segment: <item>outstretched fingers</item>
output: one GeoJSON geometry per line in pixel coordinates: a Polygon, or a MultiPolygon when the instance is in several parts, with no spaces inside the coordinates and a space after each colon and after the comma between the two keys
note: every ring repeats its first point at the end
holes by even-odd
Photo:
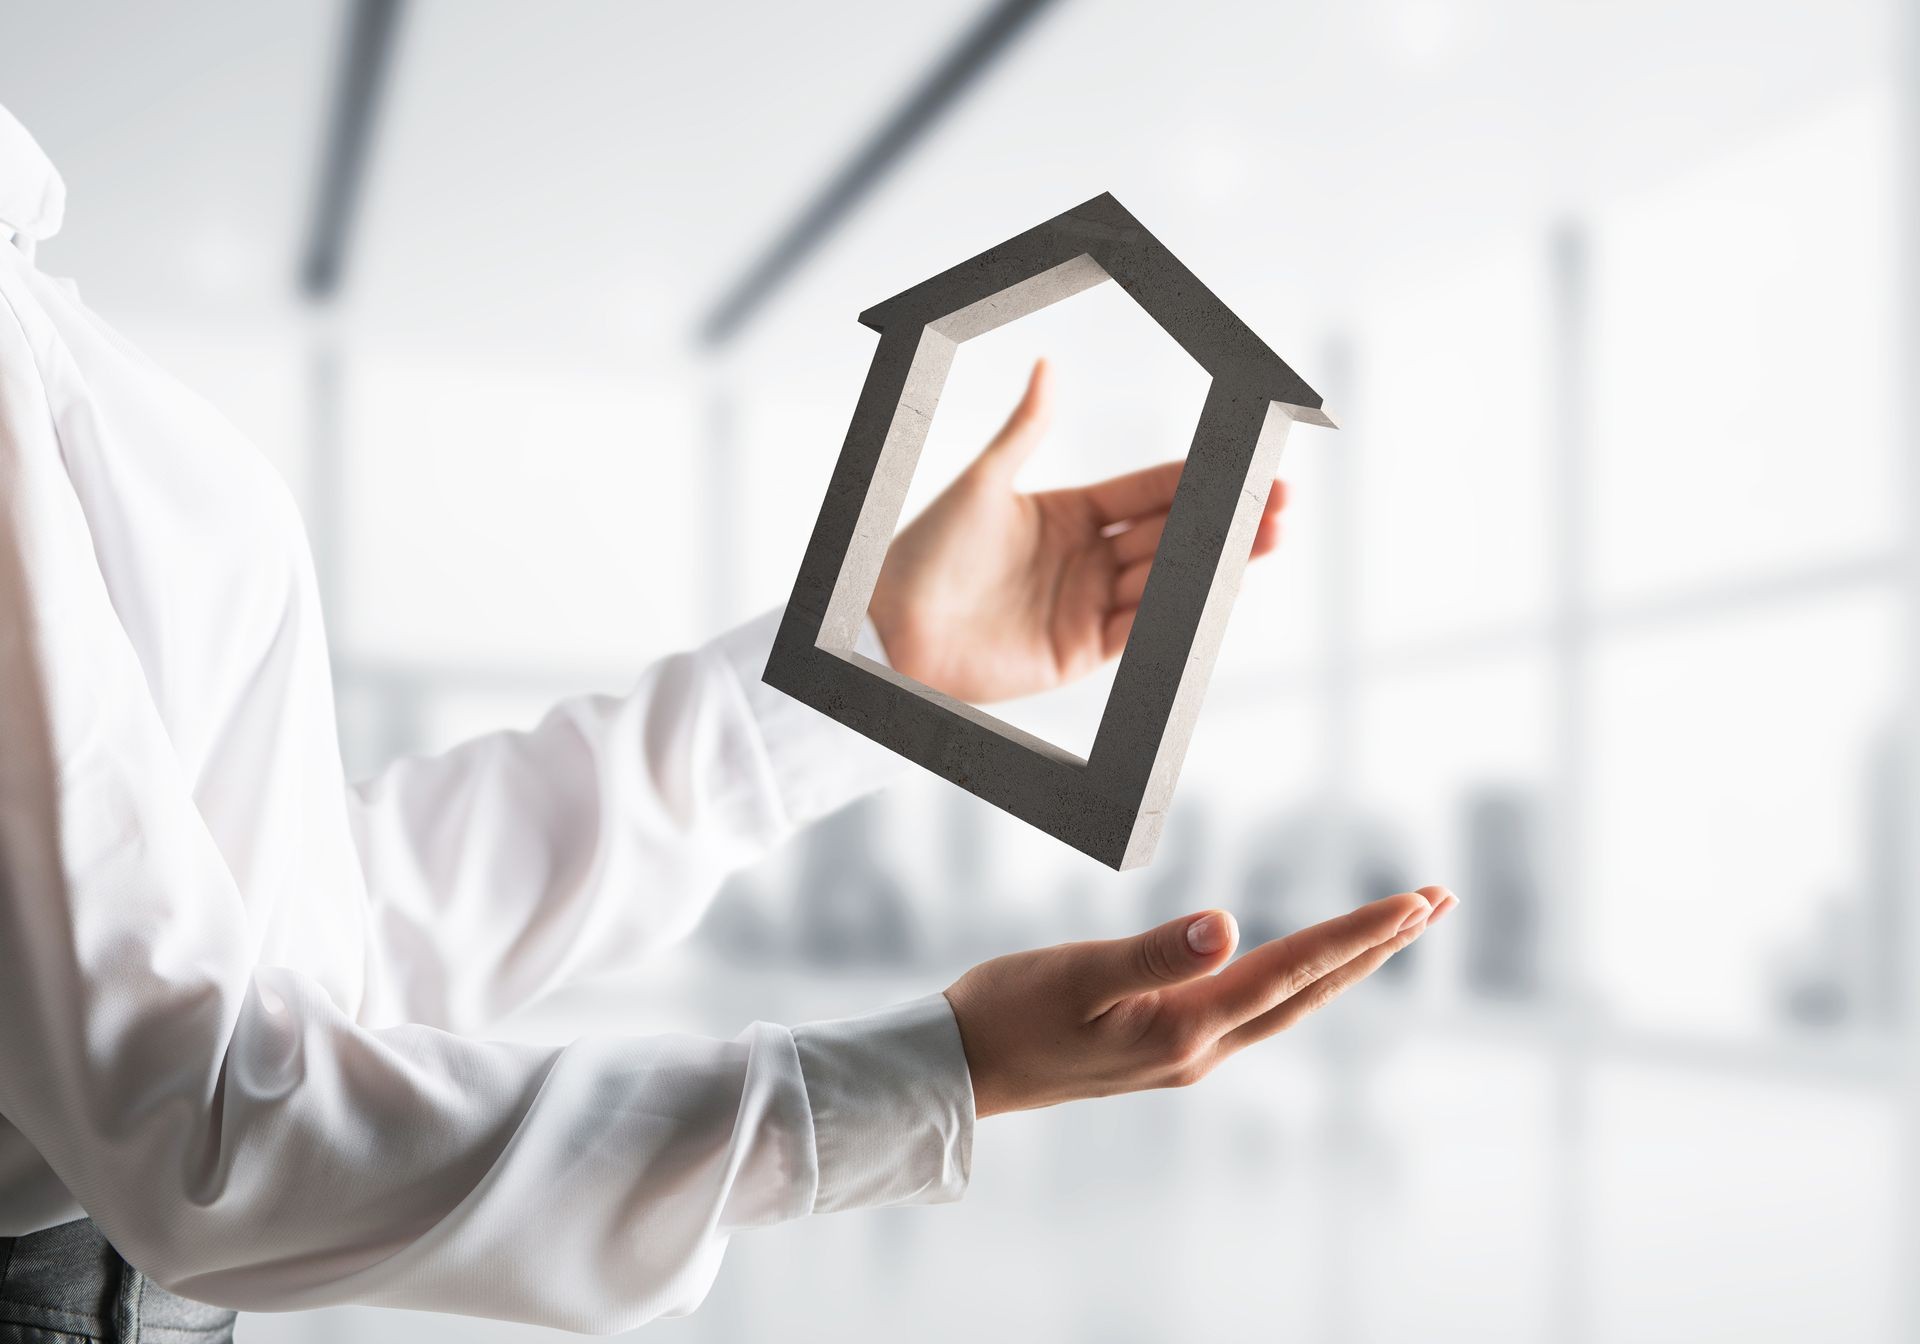
{"type": "Polygon", "coordinates": [[[1373,973],[1391,957],[1420,937],[1429,926],[1458,904],[1457,898],[1443,886],[1422,887],[1416,894],[1428,903],[1428,913],[1414,915],[1393,936],[1355,957],[1334,970],[1304,985],[1269,1009],[1232,1029],[1218,1042],[1221,1055],[1231,1054],[1287,1029],[1322,1008],[1373,973]]]}
{"type": "Polygon", "coordinates": [[[1166,513],[1171,505],[1184,464],[1177,460],[1152,466],[1085,487],[1086,498],[1102,528],[1166,513]]]}
{"type": "MultiPolygon", "coordinates": [[[[1168,511],[1162,510],[1120,521],[1109,520],[1103,526],[1120,529],[1105,533],[1114,570],[1120,581],[1131,580],[1137,571],[1140,581],[1133,583],[1134,601],[1144,584],[1144,574],[1157,553],[1168,519],[1168,511]]],[[[1256,558],[1270,552],[1277,546],[1280,536],[1280,514],[1288,500],[1285,481],[1275,480],[1270,488],[1251,548],[1251,555],[1256,558]]],[[[1091,492],[1117,486],[1134,478],[1125,477],[1091,488],[1091,492]]],[[[1149,474],[1177,467],[1181,464],[1168,464],[1164,467],[1149,469],[1149,474]]],[[[1128,605],[1127,601],[1117,597],[1116,605],[1128,605]]],[[[1172,480],[1177,484],[1178,473],[1175,469],[1172,480]]]]}
{"type": "Polygon", "coordinates": [[[1109,541],[1115,566],[1122,567],[1141,561],[1151,561],[1157,550],[1168,516],[1162,512],[1137,520],[1123,530],[1112,534],[1109,541]]]}
{"type": "Polygon", "coordinates": [[[1257,559],[1273,551],[1279,543],[1281,532],[1280,515],[1288,500],[1288,488],[1285,480],[1275,479],[1269,490],[1251,548],[1250,558],[1257,559]]]}
{"type": "Polygon", "coordinates": [[[1277,516],[1269,514],[1263,517],[1256,531],[1255,537],[1250,553],[1250,559],[1257,559],[1272,552],[1278,546],[1281,535],[1281,525],[1277,516]]]}
{"type": "Polygon", "coordinates": [[[1118,609],[1138,606],[1142,599],[1152,564],[1151,558],[1130,564],[1120,570],[1114,581],[1112,606],[1118,609]]]}
{"type": "Polygon", "coordinates": [[[1368,950],[1325,977],[1313,982],[1272,1008],[1228,1032],[1218,1043],[1222,1055],[1229,1055],[1296,1025],[1301,1020],[1329,1004],[1349,988],[1368,977],[1394,955],[1419,937],[1430,920],[1422,920],[1414,927],[1401,932],[1387,942],[1368,950]]]}
{"type": "Polygon", "coordinates": [[[1225,1037],[1402,934],[1414,931],[1430,917],[1432,904],[1420,893],[1401,893],[1372,902],[1346,914],[1270,942],[1251,951],[1214,978],[1181,994],[1181,1010],[1199,1017],[1216,1037],[1225,1037]]]}

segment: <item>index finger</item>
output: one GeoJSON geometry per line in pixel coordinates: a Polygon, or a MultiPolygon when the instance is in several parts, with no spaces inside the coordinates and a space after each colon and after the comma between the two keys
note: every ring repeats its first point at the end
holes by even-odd
{"type": "Polygon", "coordinates": [[[1303,1018],[1325,1006],[1349,988],[1368,977],[1391,957],[1425,932],[1425,925],[1418,924],[1356,957],[1334,972],[1229,1032],[1219,1042],[1220,1050],[1230,1054],[1291,1027],[1303,1018]]]}
{"type": "Polygon", "coordinates": [[[1169,510],[1185,461],[1171,461],[1119,476],[1086,487],[1086,494],[1101,524],[1105,526],[1127,521],[1148,514],[1163,513],[1169,510]]]}
{"type": "Polygon", "coordinates": [[[1431,908],[1425,896],[1409,891],[1374,901],[1348,913],[1265,944],[1244,955],[1211,980],[1199,982],[1177,995],[1183,1011],[1198,1014],[1214,1035],[1224,1035],[1280,1005],[1295,994],[1397,936],[1406,927],[1427,917],[1431,908]]]}
{"type": "MultiPolygon", "coordinates": [[[[1085,487],[1086,494],[1102,527],[1163,514],[1169,510],[1184,466],[1184,460],[1159,464],[1085,487]]],[[[1270,485],[1263,509],[1263,518],[1272,518],[1285,506],[1288,486],[1277,478],[1270,485]]]]}

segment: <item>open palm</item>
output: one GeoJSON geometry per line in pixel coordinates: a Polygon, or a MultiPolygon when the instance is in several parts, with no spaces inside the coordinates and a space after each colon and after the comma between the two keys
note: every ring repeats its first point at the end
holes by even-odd
{"type": "MultiPolygon", "coordinates": [[[[1051,372],[1044,360],[1035,363],[1025,394],[994,441],[892,542],[870,605],[870,614],[896,670],[958,698],[981,704],[1035,693],[1078,679],[1119,653],[1127,642],[1183,465],[1177,460],[1083,487],[1022,494],[1013,479],[1046,434],[1052,407],[1051,372]]],[[[1251,554],[1261,556],[1277,544],[1284,485],[1274,482],[1251,554]]]]}

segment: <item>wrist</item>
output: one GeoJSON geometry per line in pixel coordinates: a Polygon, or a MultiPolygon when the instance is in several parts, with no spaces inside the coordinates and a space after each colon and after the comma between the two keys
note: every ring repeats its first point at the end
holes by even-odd
{"type": "Polygon", "coordinates": [[[963,983],[957,983],[944,992],[952,1013],[961,1044],[962,1055],[969,1075],[975,1118],[982,1119],[1019,1107],[1001,1094],[998,1076],[992,1068],[979,1025],[963,983]]]}

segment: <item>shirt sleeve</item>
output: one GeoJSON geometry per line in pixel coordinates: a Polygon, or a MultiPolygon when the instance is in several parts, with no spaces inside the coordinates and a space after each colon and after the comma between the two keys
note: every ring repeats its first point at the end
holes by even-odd
{"type": "MultiPolygon", "coordinates": [[[[862,1021],[793,1030],[757,1022],[729,1042],[682,1036],[588,1037],[563,1048],[476,1041],[428,1025],[364,1023],[300,971],[256,962],[246,906],[200,814],[98,568],[24,331],[0,308],[0,840],[0,1109],[128,1259],[169,1289],[218,1305],[271,1310],[354,1302],[498,1317],[585,1331],[620,1331],[698,1305],[731,1233],[831,1206],[954,1197],[965,1179],[971,1104],[957,1030],[930,999],[862,1021]]],[[[793,818],[751,818],[771,797],[715,783],[758,842],[793,818]]],[[[774,748],[744,734],[748,716],[709,710],[732,750],[767,752],[766,775],[779,788],[774,748]]],[[[798,779],[782,807],[813,787],[798,779]]],[[[705,695],[748,697],[738,685],[705,695]]]]}
{"type": "Polygon", "coordinates": [[[816,1136],[817,1176],[813,1212],[954,1199],[969,1181],[974,1107],[967,1064],[951,1006],[943,993],[852,1019],[805,1025],[794,1030],[816,1136]]]}
{"type": "MultiPolygon", "coordinates": [[[[899,757],[760,681],[779,617],[771,612],[695,651],[659,661],[627,696],[583,696],[559,702],[533,730],[485,735],[438,756],[405,759],[347,792],[350,820],[368,894],[372,945],[363,1020],[425,1022],[458,1030],[481,1029],[565,983],[629,969],[694,928],[723,880],[806,824],[889,781],[906,768],[899,757]]],[[[884,652],[869,626],[863,652],[884,652]]]]}

